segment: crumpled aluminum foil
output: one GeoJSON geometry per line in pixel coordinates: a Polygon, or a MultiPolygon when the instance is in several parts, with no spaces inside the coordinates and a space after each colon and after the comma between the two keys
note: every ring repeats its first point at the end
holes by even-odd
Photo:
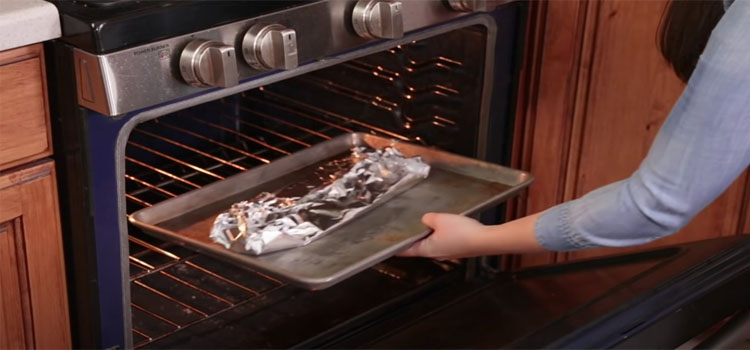
{"type": "Polygon", "coordinates": [[[284,193],[299,192],[299,183],[288,186],[275,194],[263,193],[250,200],[233,204],[229,210],[217,216],[210,234],[212,240],[233,251],[255,255],[306,245],[349,220],[357,214],[373,206],[376,201],[399,192],[428,176],[431,167],[419,157],[405,158],[396,148],[390,147],[378,150],[362,147],[352,148],[351,155],[342,159],[333,160],[320,167],[316,175],[320,183],[316,186],[307,185],[306,194],[299,196],[285,196],[284,193]]]}

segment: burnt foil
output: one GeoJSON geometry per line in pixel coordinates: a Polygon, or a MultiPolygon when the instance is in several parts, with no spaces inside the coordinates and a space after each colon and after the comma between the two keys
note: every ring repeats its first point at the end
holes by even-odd
{"type": "Polygon", "coordinates": [[[315,240],[351,219],[359,213],[373,206],[380,199],[403,190],[428,176],[430,168],[420,157],[406,158],[396,149],[392,147],[377,150],[364,147],[356,147],[351,150],[351,154],[341,159],[333,160],[319,167],[316,172],[317,185],[299,183],[288,186],[275,193],[264,192],[252,199],[233,204],[229,210],[217,216],[210,234],[212,240],[236,252],[257,255],[305,245],[315,240]],[[303,195],[295,196],[291,194],[301,192],[299,186],[305,187],[303,195]]]}

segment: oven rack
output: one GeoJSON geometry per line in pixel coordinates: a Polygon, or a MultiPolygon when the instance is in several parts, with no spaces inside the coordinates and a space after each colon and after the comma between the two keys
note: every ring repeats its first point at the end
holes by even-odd
{"type": "MultiPolygon", "coordinates": [[[[140,135],[141,141],[129,140],[128,147],[129,151],[138,150],[159,158],[162,165],[156,166],[128,154],[126,161],[135,172],[126,174],[128,211],[133,211],[222,179],[337,135],[353,132],[370,132],[409,141],[416,141],[404,136],[350,119],[340,116],[339,125],[315,115],[321,111],[314,110],[303,112],[295,110],[289,102],[286,106],[250,95],[242,97],[248,102],[277,109],[281,112],[293,113],[297,120],[288,117],[282,120],[269,114],[241,107],[244,114],[253,118],[242,119],[222,112],[217,118],[267,134],[261,139],[237,132],[221,124],[188,115],[175,116],[172,120],[156,120],[134,130],[134,135],[140,135]],[[199,124],[207,129],[216,129],[230,135],[234,142],[214,140],[185,125],[187,123],[199,124]],[[284,134],[276,129],[272,130],[250,121],[263,118],[283,124],[297,132],[292,135],[284,134]],[[210,152],[175,140],[177,135],[191,137],[214,146],[210,152]],[[193,157],[177,157],[155,147],[153,143],[177,147],[193,157]],[[315,128],[301,126],[300,119],[307,124],[316,123],[315,128]],[[277,144],[270,144],[263,140],[276,137],[277,144]],[[165,130],[169,130],[174,138],[163,136],[165,130]]],[[[181,247],[160,241],[142,234],[131,228],[129,239],[134,346],[141,347],[217,314],[246,303],[257,297],[286,287],[283,283],[256,271],[244,271],[228,278],[223,274],[236,268],[181,247]]],[[[375,270],[398,279],[399,273],[382,266],[375,270]]]]}
{"type": "MultiPolygon", "coordinates": [[[[310,75],[236,95],[200,108],[190,109],[143,123],[133,130],[126,149],[126,206],[129,213],[269,162],[345,133],[366,132],[407,142],[426,143],[419,137],[409,133],[409,126],[388,127],[355,118],[322,106],[326,101],[309,102],[284,92],[285,85],[294,87],[305,81],[323,89],[332,83],[326,78],[310,75]]],[[[264,274],[233,266],[174,244],[164,242],[140,232],[132,225],[129,230],[131,301],[134,347],[142,347],[231,309],[266,298],[278,290],[294,288],[264,274]]],[[[437,58],[421,65],[410,59],[407,63],[419,69],[404,68],[397,73],[366,62],[355,61],[345,65],[350,69],[369,69],[374,83],[389,83],[399,75],[420,74],[421,69],[447,69],[461,64],[444,58],[437,58]]],[[[338,98],[378,109],[397,108],[411,97],[403,97],[395,102],[339,84],[333,92],[338,98]]],[[[373,270],[393,279],[407,278],[403,271],[379,263],[373,270]]],[[[460,92],[438,84],[422,89],[429,94],[451,97],[460,92]]],[[[435,116],[429,121],[435,128],[452,127],[455,123],[449,117],[435,116]]],[[[435,262],[444,271],[452,270],[456,264],[435,262]]],[[[401,53],[400,49],[383,54],[393,56],[401,53]]]]}
{"type": "MultiPolygon", "coordinates": [[[[128,142],[128,151],[137,150],[150,156],[157,165],[126,153],[126,196],[130,212],[140,209],[241,172],[308,147],[314,144],[346,133],[357,132],[371,133],[409,142],[420,142],[420,137],[412,138],[352,119],[341,116],[340,124],[334,124],[311,113],[300,112],[272,101],[263,101],[255,97],[244,97],[248,101],[266,103],[267,107],[274,108],[315,124],[315,128],[307,127],[275,117],[266,113],[252,110],[246,107],[240,107],[241,111],[252,119],[264,118],[281,124],[293,130],[296,134],[287,134],[258,125],[250,121],[221,112],[215,118],[236,124],[238,129],[251,129],[257,136],[251,136],[246,132],[236,130],[216,122],[188,115],[168,120],[157,120],[145,123],[146,127],[135,128],[133,134],[138,140],[133,137],[128,142]],[[161,135],[159,131],[168,130],[181,136],[204,142],[212,146],[210,152],[161,135]],[[232,141],[216,140],[184,126],[186,122],[229,135],[232,141]],[[189,155],[190,160],[161,150],[155,144],[178,148],[189,155]],[[267,139],[277,139],[274,144],[267,139]]],[[[294,105],[293,101],[284,100],[289,105],[294,105]]],[[[311,109],[318,107],[303,105],[311,109]]],[[[279,97],[272,93],[268,95],[279,97]]]]}
{"type": "Polygon", "coordinates": [[[134,346],[140,347],[230,309],[244,304],[257,297],[285,287],[283,283],[256,271],[243,271],[208,257],[177,246],[155,242],[150,242],[131,234],[129,241],[131,252],[130,259],[132,327],[134,346]]]}

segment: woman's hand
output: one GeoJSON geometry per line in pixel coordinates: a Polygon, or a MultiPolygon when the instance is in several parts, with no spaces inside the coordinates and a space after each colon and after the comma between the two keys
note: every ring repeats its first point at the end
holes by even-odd
{"type": "Polygon", "coordinates": [[[432,234],[424,239],[416,242],[409,248],[397,255],[404,257],[410,257],[415,256],[435,258],[442,260],[474,256],[481,254],[480,244],[482,236],[487,234],[488,227],[471,218],[459,215],[440,213],[427,213],[422,218],[423,223],[434,230],[432,234]]]}
{"type": "Polygon", "coordinates": [[[546,251],[535,238],[534,227],[537,219],[541,213],[531,215],[499,225],[486,226],[473,219],[459,215],[439,213],[427,213],[422,218],[422,222],[435,231],[424,239],[416,242],[409,248],[397,255],[404,257],[411,257],[416,256],[434,258],[442,260],[487,255],[492,255],[512,253],[528,253],[546,251]]]}

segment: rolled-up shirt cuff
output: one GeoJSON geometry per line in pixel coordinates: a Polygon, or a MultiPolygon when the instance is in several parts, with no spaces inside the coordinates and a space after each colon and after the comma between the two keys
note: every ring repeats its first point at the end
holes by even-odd
{"type": "Polygon", "coordinates": [[[537,220],[534,231],[537,241],[546,249],[556,251],[570,251],[596,247],[596,245],[587,240],[578,232],[572,228],[570,218],[570,208],[573,202],[568,202],[553,207],[542,213],[537,220]]]}

